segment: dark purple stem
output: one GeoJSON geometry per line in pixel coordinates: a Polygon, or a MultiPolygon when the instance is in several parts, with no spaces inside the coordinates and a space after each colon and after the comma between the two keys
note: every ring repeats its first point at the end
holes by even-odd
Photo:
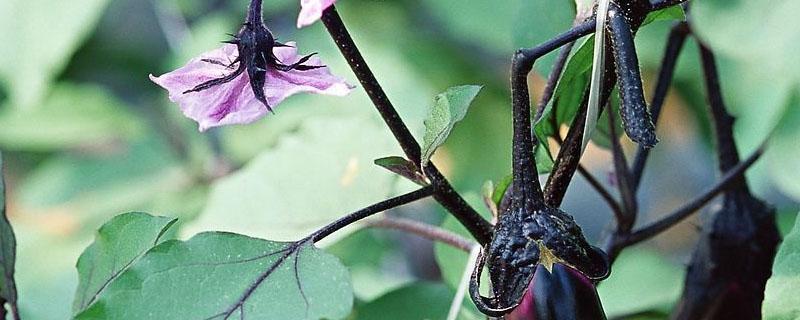
{"type": "Polygon", "coordinates": [[[428,186],[409,193],[385,200],[349,214],[337,220],[313,233],[310,237],[313,242],[317,242],[337,231],[351,224],[380,212],[404,205],[433,195],[433,187],[428,186]]]}
{"type": "MultiPolygon", "coordinates": [[[[322,20],[331,36],[380,114],[400,145],[408,159],[415,163],[420,163],[421,151],[418,143],[400,117],[380,85],[358,49],[333,5],[323,12],[322,20]]],[[[463,224],[478,242],[484,244],[490,241],[493,228],[491,224],[480,216],[454,189],[432,162],[428,162],[423,170],[431,181],[434,188],[433,197],[463,224]]]]}
{"type": "Polygon", "coordinates": [[[632,245],[648,239],[668,229],[684,219],[705,205],[711,200],[742,178],[743,175],[747,169],[758,160],[763,153],[765,145],[762,145],[751,155],[743,162],[737,164],[724,174],[717,183],[699,196],[666,216],[662,219],[640,229],[627,236],[619,238],[612,244],[613,248],[612,251],[617,252],[624,247],[632,245]]]}
{"type": "Polygon", "coordinates": [[[262,0],[251,0],[248,9],[246,20],[247,22],[256,24],[257,25],[263,24],[262,11],[262,0]]]}

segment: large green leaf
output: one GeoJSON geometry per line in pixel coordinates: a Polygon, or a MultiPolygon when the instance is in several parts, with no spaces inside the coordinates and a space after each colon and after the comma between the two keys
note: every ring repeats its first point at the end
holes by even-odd
{"type": "Polygon", "coordinates": [[[297,242],[273,242],[230,233],[206,232],[197,235],[187,241],[171,240],[162,243],[153,248],[109,285],[90,308],[78,315],[76,319],[201,319],[341,319],[349,314],[354,299],[347,269],[334,257],[316,248],[309,241],[297,242]]]}
{"type": "MultiPolygon", "coordinates": [[[[575,13],[572,1],[568,0],[537,1],[523,0],[500,1],[486,0],[472,0],[467,6],[463,1],[455,0],[428,0],[421,3],[424,10],[437,22],[441,24],[446,34],[456,39],[461,40],[503,58],[509,58],[515,49],[522,47],[532,47],[568,29],[574,20],[575,13]]],[[[553,57],[549,56],[536,66],[537,70],[544,74],[548,73],[551,67],[553,57]]]]}
{"type": "Polygon", "coordinates": [[[443,144],[454,127],[458,122],[464,119],[472,101],[483,87],[474,85],[466,85],[449,88],[444,92],[437,95],[428,116],[424,122],[426,130],[423,139],[421,166],[422,168],[429,161],[435,150],[443,144]]]}
{"type": "MultiPolygon", "coordinates": [[[[536,1],[524,0],[507,1],[513,9],[512,22],[513,27],[512,36],[512,42],[515,48],[534,47],[567,30],[571,27],[576,15],[576,6],[569,0],[536,1]]],[[[535,70],[545,77],[549,74],[557,54],[549,54],[537,60],[535,70]]]]}
{"type": "Polygon", "coordinates": [[[668,310],[680,294],[683,281],[683,269],[667,261],[657,253],[651,251],[636,249],[631,249],[623,252],[614,264],[611,276],[597,287],[604,308],[608,317],[613,318],[648,311],[668,310]]]}
{"type": "Polygon", "coordinates": [[[773,82],[781,82],[788,79],[796,83],[800,77],[800,61],[795,54],[800,51],[800,22],[797,18],[797,14],[800,10],[800,2],[791,0],[754,1],[703,0],[692,5],[693,30],[702,40],[719,53],[734,59],[763,69],[768,73],[773,75],[773,82]]]}
{"type": "MultiPolygon", "coordinates": [[[[141,210],[160,198],[175,195],[174,199],[185,194],[192,181],[186,170],[177,166],[169,149],[159,139],[149,138],[129,144],[122,144],[103,153],[62,154],[50,158],[43,162],[20,181],[16,198],[18,207],[21,211],[43,218],[51,217],[55,219],[65,215],[87,234],[91,234],[97,226],[101,225],[110,218],[109,213],[141,210]]],[[[183,214],[180,210],[171,212],[183,214]]]]}
{"type": "Polygon", "coordinates": [[[785,319],[787,320],[800,318],[800,297],[797,293],[800,289],[800,220],[797,220],[793,229],[785,238],[779,249],[774,261],[772,276],[767,282],[763,306],[763,314],[766,319],[785,319]]]}
{"type": "Polygon", "coordinates": [[[774,136],[764,156],[764,160],[768,165],[768,169],[771,177],[778,187],[789,196],[793,197],[796,201],[800,201],[800,171],[795,169],[800,158],[800,149],[797,142],[800,141],[800,91],[790,101],[787,109],[775,130],[774,136]]]}
{"type": "Polygon", "coordinates": [[[5,308],[5,304],[9,304],[12,312],[18,312],[17,303],[17,291],[14,277],[16,258],[16,239],[13,230],[6,214],[5,190],[2,155],[0,155],[0,274],[0,308],[5,308]]]}
{"type": "MultiPolygon", "coordinates": [[[[393,174],[373,164],[373,159],[382,155],[398,153],[397,147],[384,127],[372,119],[354,118],[326,118],[308,121],[296,134],[284,136],[276,148],[266,151],[251,161],[241,170],[214,183],[207,206],[199,218],[186,227],[188,232],[213,229],[268,237],[272,239],[290,241],[302,238],[317,228],[330,222],[345,214],[386,198],[392,191],[393,174]]],[[[340,237],[348,232],[336,232],[335,237],[340,237]]]]}
{"type": "MultiPolygon", "coordinates": [[[[2,0],[0,4],[0,44],[0,80],[4,80],[9,89],[11,104],[18,107],[30,107],[38,103],[47,91],[49,83],[62,71],[70,57],[96,23],[108,2],[107,0],[82,0],[60,1],[36,0],[2,0]]],[[[46,128],[42,124],[37,128],[46,128]]]]}
{"type": "Polygon", "coordinates": [[[178,220],[174,218],[157,217],[142,213],[127,213],[115,217],[99,229],[95,237],[95,241],[85,250],[78,260],[77,264],[79,283],[73,304],[73,311],[76,315],[89,307],[108,285],[138,260],[147,251],[164,240],[164,233],[178,220]]]}
{"type": "MultiPolygon", "coordinates": [[[[418,282],[402,287],[359,307],[355,311],[355,318],[361,320],[405,320],[409,319],[420,320],[434,320],[445,319],[448,313],[450,304],[455,293],[444,284],[418,282]]],[[[482,318],[463,308],[456,319],[478,319],[482,318]]]]}
{"type": "Polygon", "coordinates": [[[127,106],[98,86],[63,83],[56,86],[43,103],[36,108],[7,108],[0,113],[0,146],[10,149],[30,151],[44,151],[55,149],[113,143],[133,137],[142,132],[142,125],[134,115],[127,111],[127,106]]]}

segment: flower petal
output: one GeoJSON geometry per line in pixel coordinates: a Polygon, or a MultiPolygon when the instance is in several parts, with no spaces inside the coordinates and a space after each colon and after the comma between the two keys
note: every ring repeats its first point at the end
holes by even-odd
{"type": "MultiPolygon", "coordinates": [[[[328,67],[322,67],[305,71],[297,70],[284,71],[270,70],[268,75],[268,79],[265,89],[265,94],[270,105],[275,105],[290,95],[300,92],[308,92],[338,96],[345,96],[355,87],[346,83],[342,78],[332,75],[328,67]]],[[[284,64],[289,65],[298,61],[302,58],[297,53],[294,42],[288,42],[286,47],[279,47],[274,49],[275,56],[284,64]]],[[[303,64],[310,66],[323,66],[322,61],[316,57],[312,57],[303,64]]]]}
{"type": "Polygon", "coordinates": [[[301,0],[301,10],[298,16],[297,27],[299,28],[313,24],[315,22],[321,18],[323,11],[335,3],[336,0],[301,0]]]}
{"type": "MultiPolygon", "coordinates": [[[[178,104],[186,116],[198,122],[200,131],[213,127],[231,124],[244,124],[253,122],[267,114],[267,108],[257,100],[250,85],[248,74],[244,72],[229,82],[216,85],[198,92],[185,92],[206,81],[222,77],[235,71],[237,66],[230,67],[226,66],[236,59],[238,52],[236,45],[228,44],[220,48],[203,54],[199,57],[193,59],[183,67],[158,77],[150,76],[151,80],[169,91],[169,99],[178,104]]],[[[330,74],[328,67],[304,71],[293,70],[288,72],[269,70],[265,85],[265,95],[270,106],[274,107],[289,96],[299,92],[309,92],[341,96],[346,95],[353,88],[342,79],[330,74]]],[[[300,60],[293,42],[289,42],[290,47],[275,48],[274,52],[282,62],[289,64],[300,60]]],[[[321,65],[320,59],[313,58],[306,62],[310,65],[321,65]]]]}

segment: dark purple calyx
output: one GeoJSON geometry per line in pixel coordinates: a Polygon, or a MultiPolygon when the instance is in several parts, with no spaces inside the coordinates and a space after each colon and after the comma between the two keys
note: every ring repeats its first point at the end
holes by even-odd
{"type": "MultiPolygon", "coordinates": [[[[204,82],[183,93],[198,92],[231,81],[246,71],[248,76],[250,85],[256,98],[271,112],[273,111],[265,96],[264,87],[266,83],[268,70],[288,71],[293,70],[304,71],[324,67],[304,65],[315,53],[304,56],[296,62],[287,65],[280,61],[273,52],[274,47],[283,47],[288,46],[275,40],[272,34],[263,22],[261,11],[261,0],[252,0],[248,12],[246,20],[238,34],[232,35],[233,39],[224,42],[237,45],[238,56],[225,67],[232,68],[237,65],[236,69],[229,74],[225,76],[204,82]]],[[[225,65],[220,61],[205,60],[206,62],[225,65]]]]}

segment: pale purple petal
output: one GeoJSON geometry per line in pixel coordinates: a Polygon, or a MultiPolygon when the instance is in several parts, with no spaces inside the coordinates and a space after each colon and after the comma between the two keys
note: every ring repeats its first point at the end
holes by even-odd
{"type": "MultiPolygon", "coordinates": [[[[292,70],[286,72],[274,70],[270,70],[267,78],[267,82],[265,86],[265,94],[270,105],[275,105],[290,95],[300,92],[307,92],[338,96],[345,96],[354,88],[342,79],[331,74],[329,68],[323,67],[306,71],[292,70]]],[[[288,47],[279,47],[274,49],[275,56],[284,64],[289,65],[298,61],[302,57],[297,54],[294,42],[287,42],[288,47]]],[[[316,57],[312,57],[303,65],[314,66],[320,66],[324,64],[316,57]]]]}
{"type": "Polygon", "coordinates": [[[298,17],[297,26],[299,28],[313,24],[315,22],[321,18],[323,11],[332,5],[337,1],[335,0],[301,0],[301,10],[298,17]]]}
{"type": "MultiPolygon", "coordinates": [[[[178,104],[186,116],[198,122],[200,131],[213,127],[231,124],[244,124],[252,122],[264,116],[269,111],[255,98],[246,71],[231,81],[197,92],[183,93],[199,84],[209,80],[219,78],[235,71],[237,65],[230,68],[216,63],[212,63],[202,60],[212,60],[228,65],[238,56],[236,45],[228,44],[221,48],[204,54],[192,60],[183,67],[159,77],[150,76],[151,80],[169,91],[169,99],[178,104]]],[[[300,92],[309,92],[341,96],[346,95],[353,88],[340,78],[330,74],[329,69],[326,67],[307,71],[294,70],[287,72],[270,70],[265,83],[265,95],[270,106],[274,107],[290,95],[300,92]]],[[[274,52],[284,64],[290,64],[299,60],[294,47],[274,48],[274,52]]],[[[312,65],[321,65],[320,59],[312,58],[305,64],[312,65]]],[[[294,46],[293,41],[286,45],[294,46]]]]}

